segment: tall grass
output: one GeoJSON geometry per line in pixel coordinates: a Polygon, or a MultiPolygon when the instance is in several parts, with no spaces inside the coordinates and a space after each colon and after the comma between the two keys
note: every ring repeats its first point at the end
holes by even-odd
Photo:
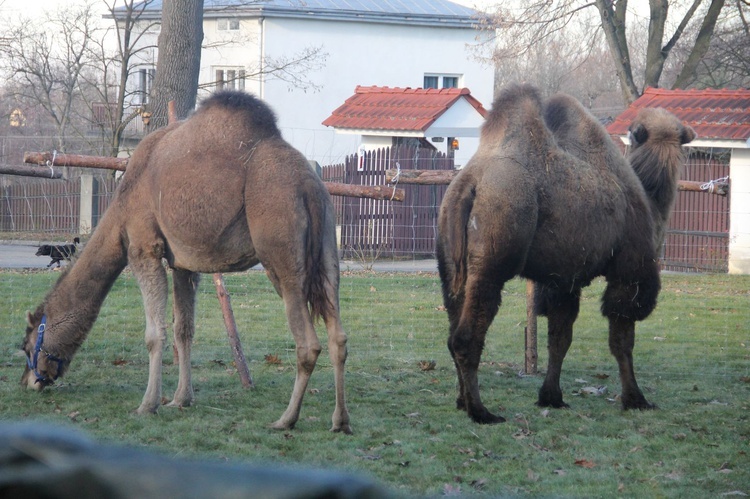
{"type": "MultiPolygon", "coordinates": [[[[106,301],[99,319],[64,379],[40,394],[23,390],[17,385],[26,358],[15,355],[24,329],[24,310],[35,308],[58,275],[54,272],[0,272],[0,418],[5,421],[30,419],[77,427],[105,442],[145,447],[171,455],[266,463],[293,463],[345,470],[371,476],[406,495],[472,494],[598,497],[620,495],[631,497],[714,497],[750,493],[750,278],[746,276],[664,274],[660,303],[653,315],[637,326],[636,371],[648,399],[659,406],[658,411],[622,411],[614,399],[620,388],[616,363],[607,350],[607,325],[597,309],[605,283],[598,281],[585,291],[572,345],[564,366],[562,386],[570,410],[542,410],[534,405],[542,375],[522,376],[525,311],[524,282],[510,281],[503,293],[503,304],[488,336],[479,377],[486,406],[508,418],[508,423],[481,427],[455,409],[455,372],[446,348],[447,318],[441,306],[440,284],[435,274],[345,273],[341,279],[342,320],[348,333],[347,392],[354,436],[328,433],[334,397],[332,371],[325,349],[304,400],[301,417],[294,431],[278,432],[266,428],[286,408],[294,377],[294,343],[286,327],[282,303],[261,271],[225,276],[256,389],[243,390],[235,371],[215,293],[208,278],[201,286],[193,362],[196,405],[181,409],[162,408],[156,417],[135,416],[147,380],[147,356],[143,342],[144,316],[135,279],[127,272],[120,277],[106,301]],[[585,395],[589,386],[607,386],[602,396],[585,395]],[[435,361],[435,370],[421,370],[420,361],[435,361]]],[[[165,397],[176,387],[177,370],[167,354],[164,369],[165,397]]],[[[546,366],[545,335],[540,334],[540,366],[546,366]]],[[[318,329],[325,346],[325,329],[318,329]]]]}

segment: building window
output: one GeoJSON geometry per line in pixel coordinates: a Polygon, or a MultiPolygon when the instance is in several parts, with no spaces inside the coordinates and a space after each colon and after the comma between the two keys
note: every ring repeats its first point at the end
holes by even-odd
{"type": "Polygon", "coordinates": [[[443,80],[442,88],[457,88],[458,86],[458,77],[454,76],[445,76],[444,75],[443,80]]]}
{"type": "Polygon", "coordinates": [[[227,89],[232,89],[245,90],[246,71],[244,69],[236,68],[222,68],[215,70],[215,74],[216,90],[227,89]]]}
{"type": "Polygon", "coordinates": [[[143,68],[138,70],[138,88],[137,92],[140,100],[140,104],[144,104],[148,103],[149,94],[150,94],[155,74],[155,68],[143,68]]]}
{"type": "Polygon", "coordinates": [[[218,30],[223,31],[230,30],[235,31],[240,29],[240,23],[239,19],[233,18],[229,19],[225,18],[217,19],[217,24],[218,30]]]}
{"type": "Polygon", "coordinates": [[[460,83],[461,77],[460,75],[426,74],[424,77],[423,88],[432,88],[436,89],[441,88],[458,88],[460,83]]]}
{"type": "Polygon", "coordinates": [[[432,88],[437,89],[438,87],[439,81],[439,77],[435,76],[425,76],[424,79],[424,84],[423,88],[428,89],[428,88],[432,88]]]}

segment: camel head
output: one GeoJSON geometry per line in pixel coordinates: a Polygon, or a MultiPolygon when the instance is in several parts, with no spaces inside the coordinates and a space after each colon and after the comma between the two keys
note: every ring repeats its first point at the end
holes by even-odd
{"type": "Polygon", "coordinates": [[[52,385],[57,378],[62,376],[69,362],[63,357],[50,350],[45,343],[47,336],[47,318],[42,305],[33,314],[27,311],[27,325],[24,339],[21,348],[25,354],[27,361],[21,380],[21,386],[38,391],[42,390],[47,386],[52,385]]]}
{"type": "Polygon", "coordinates": [[[645,108],[640,110],[629,129],[630,149],[628,160],[643,186],[650,203],[655,225],[654,243],[656,248],[661,248],[666,234],[666,228],[676,196],[680,170],[686,156],[683,146],[696,138],[694,130],[689,126],[682,123],[676,116],[661,108],[645,108]]]}

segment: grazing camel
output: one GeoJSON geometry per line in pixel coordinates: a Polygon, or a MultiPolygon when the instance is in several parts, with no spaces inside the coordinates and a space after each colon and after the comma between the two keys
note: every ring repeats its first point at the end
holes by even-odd
{"type": "Polygon", "coordinates": [[[40,391],[66,372],[74,355],[91,330],[105,298],[119,274],[129,264],[141,288],[146,317],[145,341],[149,352],[149,379],[138,413],[155,413],[161,404],[162,358],[166,337],[167,275],[163,261],[173,270],[174,340],[179,356],[179,382],[170,406],[189,406],[193,401],[190,359],[195,326],[195,298],[200,273],[243,271],[260,262],[284,303],[288,324],[297,345],[297,373],[289,405],[272,428],[292,429],[298,419],[305,390],[321,349],[313,321],[321,316],[327,329],[329,352],[334,370],[336,398],[331,431],[351,433],[344,389],[344,367],[348,349],[339,314],[339,265],[335,233],[335,215],[329,192],[302,155],[283,140],[272,111],[263,102],[243,92],[225,91],[206,99],[192,117],[148,135],[136,149],[112,203],[78,259],[63,274],[34,313],[30,314],[23,347],[28,359],[21,384],[40,391]]]}

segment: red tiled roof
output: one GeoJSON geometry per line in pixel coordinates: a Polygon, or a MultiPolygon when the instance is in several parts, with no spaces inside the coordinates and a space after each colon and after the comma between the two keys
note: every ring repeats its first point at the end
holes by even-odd
{"type": "Polygon", "coordinates": [[[347,99],[344,104],[335,110],[322,124],[328,126],[340,128],[397,131],[425,131],[446,111],[462,97],[484,117],[488,114],[480,102],[471,96],[469,88],[459,88],[434,89],[367,86],[357,86],[354,95],[347,99]]]}
{"type": "Polygon", "coordinates": [[[606,128],[611,135],[626,135],[630,124],[640,108],[659,107],[668,110],[694,129],[699,139],[750,140],[750,90],[707,89],[703,90],[670,90],[650,87],[606,128]]]}

